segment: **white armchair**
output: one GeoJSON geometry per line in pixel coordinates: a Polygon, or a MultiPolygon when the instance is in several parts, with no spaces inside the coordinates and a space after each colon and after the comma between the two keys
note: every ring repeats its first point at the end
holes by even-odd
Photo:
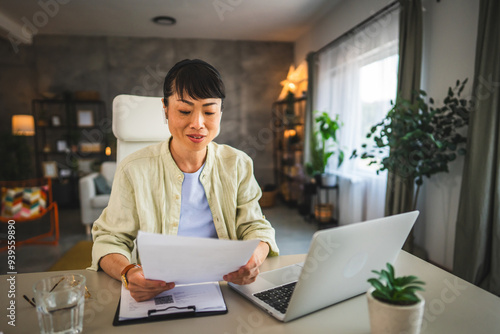
{"type": "Polygon", "coordinates": [[[111,187],[116,168],[116,162],[105,162],[101,165],[101,169],[100,173],[91,173],[79,179],[79,184],[81,219],[82,223],[86,226],[86,231],[89,236],[90,234],[91,226],[95,220],[99,217],[103,210],[107,206],[110,194],[98,194],[96,189],[95,180],[100,174],[104,177],[108,186],[111,187]]]}

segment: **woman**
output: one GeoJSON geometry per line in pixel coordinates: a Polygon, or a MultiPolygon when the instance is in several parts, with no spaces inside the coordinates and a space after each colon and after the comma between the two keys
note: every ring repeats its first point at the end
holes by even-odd
{"type": "Polygon", "coordinates": [[[133,244],[139,230],[164,234],[239,240],[257,239],[261,241],[247,264],[236,271],[223,276],[224,280],[238,284],[248,284],[254,281],[259,272],[259,267],[268,255],[278,255],[278,250],[274,237],[274,230],[262,214],[258,201],[261,191],[253,175],[253,163],[246,154],[228,146],[215,144],[213,140],[219,133],[225,89],[219,73],[214,67],[201,60],[183,60],[175,65],[165,77],[163,105],[171,136],[167,141],[143,149],[128,156],[120,163],[115,176],[108,206],[94,224],[93,231],[94,240],[92,270],[101,268],[110,276],[117,279],[121,278],[135,300],[140,301],[147,300],[166,290],[174,288],[175,283],[144,279],[142,268],[131,263],[133,244]]]}

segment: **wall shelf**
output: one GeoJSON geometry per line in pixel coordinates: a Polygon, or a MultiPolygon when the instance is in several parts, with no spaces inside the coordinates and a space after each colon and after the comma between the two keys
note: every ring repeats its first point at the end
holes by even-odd
{"type": "Polygon", "coordinates": [[[303,168],[304,127],[305,108],[306,100],[305,96],[298,98],[288,99],[273,103],[274,142],[274,174],[280,197],[284,201],[289,204],[295,204],[299,202],[302,191],[301,190],[304,181],[303,168]]]}
{"type": "Polygon", "coordinates": [[[93,171],[94,167],[106,160],[105,149],[108,144],[108,135],[111,131],[111,122],[106,117],[105,103],[100,100],[48,99],[36,99],[31,102],[35,121],[35,145],[37,176],[42,177],[47,176],[48,171],[53,180],[54,198],[61,207],[77,207],[79,203],[78,186],[78,178],[93,171]],[[50,171],[46,167],[50,165],[50,171]]]}

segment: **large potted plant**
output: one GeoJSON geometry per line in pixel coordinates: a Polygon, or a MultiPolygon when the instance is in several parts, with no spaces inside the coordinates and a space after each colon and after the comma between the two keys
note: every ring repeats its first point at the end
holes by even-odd
{"type": "Polygon", "coordinates": [[[371,332],[373,334],[386,334],[397,333],[418,334],[420,332],[424,311],[425,299],[416,291],[423,291],[422,287],[425,283],[419,280],[414,276],[407,276],[395,277],[395,271],[392,265],[387,262],[387,270],[373,271],[379,278],[370,278],[368,281],[372,286],[366,294],[368,302],[371,332]]]}
{"type": "MultiPolygon", "coordinates": [[[[370,165],[377,164],[377,173],[386,170],[399,176],[408,186],[412,195],[415,183],[416,189],[412,202],[412,209],[416,208],[418,196],[424,177],[430,178],[434,174],[449,171],[448,164],[456,159],[458,155],[465,155],[466,151],[465,147],[466,139],[463,128],[467,126],[472,105],[471,101],[460,97],[467,82],[466,78],[463,82],[457,81],[455,87],[450,87],[441,107],[434,107],[434,99],[429,97],[427,102],[427,93],[422,90],[415,92],[414,102],[398,97],[394,104],[391,100],[392,108],[381,122],[373,126],[366,137],[373,140],[372,145],[363,144],[361,152],[353,151],[351,158],[358,157],[370,160],[370,165]]],[[[404,249],[414,252],[413,237],[412,232],[404,249]]],[[[392,188],[386,190],[392,193],[392,188]]]]}
{"type": "Polygon", "coordinates": [[[309,175],[318,178],[320,175],[321,185],[326,186],[331,186],[335,185],[336,179],[334,175],[326,172],[326,168],[329,160],[335,153],[337,156],[337,168],[342,165],[344,158],[344,153],[339,144],[337,138],[337,131],[341,128],[342,124],[339,120],[339,115],[336,115],[334,119],[330,118],[327,112],[323,112],[315,118],[316,126],[316,130],[311,139],[311,162],[306,164],[306,171],[309,175]]]}

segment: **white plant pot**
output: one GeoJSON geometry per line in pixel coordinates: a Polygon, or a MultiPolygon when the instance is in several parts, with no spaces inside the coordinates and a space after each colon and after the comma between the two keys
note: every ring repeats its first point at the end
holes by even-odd
{"type": "Polygon", "coordinates": [[[424,311],[425,301],[421,295],[416,293],[420,300],[420,302],[414,305],[404,306],[394,305],[382,302],[372,297],[373,287],[366,292],[368,303],[371,332],[373,334],[398,334],[402,333],[409,334],[419,334],[421,327],[424,311]]]}
{"type": "Polygon", "coordinates": [[[337,181],[337,176],[333,174],[324,173],[322,174],[321,175],[321,185],[325,187],[332,187],[336,185],[337,181]]]}

